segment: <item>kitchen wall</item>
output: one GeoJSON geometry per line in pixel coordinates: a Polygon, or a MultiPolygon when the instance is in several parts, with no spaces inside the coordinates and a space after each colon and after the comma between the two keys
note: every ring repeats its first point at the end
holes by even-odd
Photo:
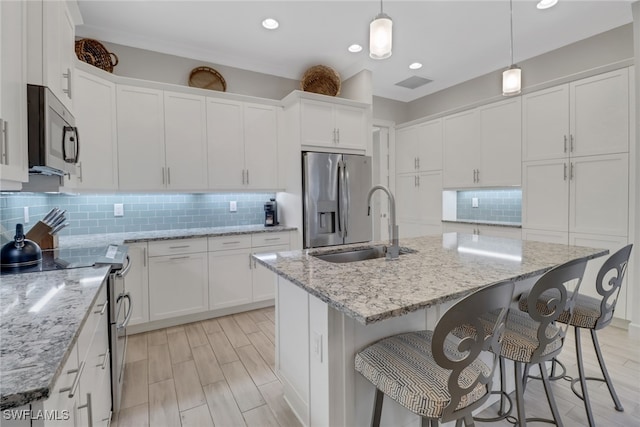
{"type": "Polygon", "coordinates": [[[87,194],[79,195],[35,193],[2,193],[0,197],[0,224],[5,237],[13,238],[16,223],[24,223],[25,229],[29,229],[53,207],[67,210],[68,221],[70,225],[61,231],[61,235],[70,235],[160,230],[262,224],[264,220],[263,203],[276,196],[272,193],[229,193],[207,194],[87,194]],[[114,217],[114,203],[124,203],[124,217],[114,217]],[[237,201],[237,212],[229,212],[229,201],[237,201]],[[24,222],[24,207],[29,207],[30,222],[24,222]]]}
{"type": "Polygon", "coordinates": [[[493,189],[489,190],[478,190],[458,191],[456,199],[457,220],[474,220],[503,222],[521,224],[522,220],[521,206],[522,197],[522,193],[521,189],[493,189]],[[473,198],[478,200],[478,207],[472,207],[473,198]]]}
{"type": "Polygon", "coordinates": [[[373,118],[376,119],[393,121],[397,124],[403,123],[409,121],[408,108],[408,103],[375,96],[373,98],[373,118]]]}
{"type": "MultiPolygon", "coordinates": [[[[634,53],[633,48],[633,24],[628,24],[524,61],[518,61],[516,43],[515,60],[522,69],[522,80],[523,92],[537,90],[546,84],[550,85],[563,83],[565,79],[574,80],[581,77],[581,73],[609,65],[619,68],[633,64],[634,53]]],[[[470,108],[480,104],[503,99],[501,92],[501,79],[503,69],[490,73],[408,103],[407,114],[407,121],[466,108],[470,108]]],[[[377,116],[374,107],[374,118],[377,116]]]]}

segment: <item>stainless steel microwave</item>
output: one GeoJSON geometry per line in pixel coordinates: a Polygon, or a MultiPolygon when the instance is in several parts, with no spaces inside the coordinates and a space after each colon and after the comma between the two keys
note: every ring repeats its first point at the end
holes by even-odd
{"type": "Polygon", "coordinates": [[[33,174],[52,175],[62,176],[68,174],[75,174],[79,153],[79,139],[74,117],[47,87],[35,85],[27,85],[28,137],[29,172],[33,174]]]}

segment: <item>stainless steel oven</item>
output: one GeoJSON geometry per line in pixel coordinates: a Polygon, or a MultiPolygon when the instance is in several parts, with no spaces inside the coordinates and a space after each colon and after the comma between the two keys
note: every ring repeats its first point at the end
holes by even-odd
{"type": "Polygon", "coordinates": [[[126,329],[132,314],[132,306],[133,302],[129,293],[125,291],[124,278],[131,267],[131,262],[128,254],[126,257],[126,264],[119,270],[113,270],[109,277],[108,285],[110,314],[109,322],[110,326],[109,330],[110,348],[112,356],[111,362],[112,410],[115,415],[119,412],[124,376],[124,363],[126,355],[127,345],[127,333],[126,329]]]}

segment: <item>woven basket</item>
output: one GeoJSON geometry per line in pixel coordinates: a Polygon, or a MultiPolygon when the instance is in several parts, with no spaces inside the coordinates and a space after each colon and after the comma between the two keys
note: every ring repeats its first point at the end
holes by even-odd
{"type": "Polygon", "coordinates": [[[201,66],[193,69],[190,74],[188,81],[189,86],[194,87],[225,92],[226,90],[226,81],[220,73],[214,69],[209,67],[201,66]]]}
{"type": "Polygon", "coordinates": [[[301,90],[316,93],[332,96],[336,96],[340,93],[341,85],[341,80],[339,74],[333,69],[327,66],[321,65],[315,65],[305,72],[301,81],[301,90]]]}
{"type": "Polygon", "coordinates": [[[108,52],[107,50],[99,41],[91,39],[83,39],[75,41],[75,51],[78,59],[89,64],[106,71],[112,73],[114,68],[118,63],[118,57],[113,53],[108,52]]]}

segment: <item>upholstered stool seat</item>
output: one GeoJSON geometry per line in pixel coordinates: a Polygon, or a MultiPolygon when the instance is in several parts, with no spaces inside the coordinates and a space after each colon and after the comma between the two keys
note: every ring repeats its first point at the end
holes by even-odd
{"type": "MultiPolygon", "coordinates": [[[[576,303],[574,308],[573,317],[571,317],[569,311],[565,310],[559,317],[557,322],[564,323],[570,323],[571,326],[588,329],[595,328],[597,322],[601,316],[600,304],[601,306],[601,299],[592,297],[582,294],[578,294],[575,299],[576,303]]],[[[519,299],[518,306],[521,311],[528,312],[528,305],[527,303],[528,293],[523,293],[519,299]]],[[[544,307],[544,303],[539,301],[538,307],[544,307]]],[[[548,295],[543,294],[540,299],[546,299],[548,295]]],[[[572,296],[572,292],[568,292],[569,298],[572,296]]]]}
{"type": "MultiPolygon", "coordinates": [[[[433,331],[420,331],[393,336],[382,340],[372,345],[356,355],[354,368],[385,394],[416,414],[429,418],[441,418],[443,410],[451,401],[448,385],[450,371],[439,366],[435,361],[431,352],[433,331]]],[[[493,369],[477,358],[462,374],[459,379],[462,387],[469,387],[479,375],[488,376],[493,369]]],[[[484,397],[487,392],[485,384],[477,383],[474,389],[462,398],[458,407],[465,407],[484,397]]],[[[457,343],[450,339],[445,344],[446,354],[453,359],[460,359],[462,354],[456,350],[457,343]]]]}

